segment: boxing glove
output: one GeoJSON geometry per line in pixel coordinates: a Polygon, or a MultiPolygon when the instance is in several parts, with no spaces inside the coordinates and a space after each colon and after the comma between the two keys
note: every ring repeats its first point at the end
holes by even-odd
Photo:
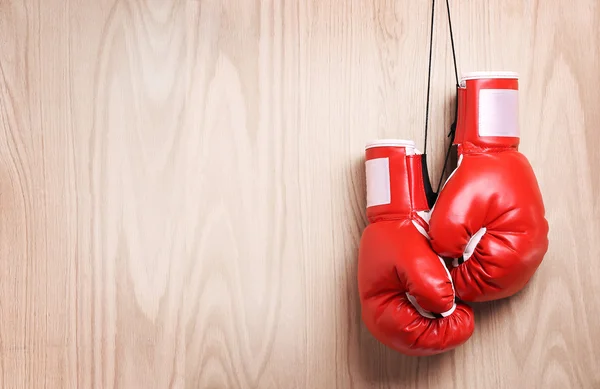
{"type": "Polygon", "coordinates": [[[471,308],[463,304],[457,304],[450,275],[441,258],[431,249],[427,236],[426,212],[430,209],[425,194],[422,158],[415,149],[413,141],[383,140],[366,145],[367,214],[370,223],[363,232],[360,243],[358,263],[358,282],[362,319],[368,329],[380,342],[406,355],[423,356],[437,354],[459,346],[471,336],[474,329],[474,317],[471,308]]]}
{"type": "Polygon", "coordinates": [[[467,75],[462,79],[458,92],[457,126],[454,143],[458,148],[458,165],[444,185],[430,214],[429,233],[433,249],[442,257],[451,258],[451,273],[457,296],[466,301],[490,301],[510,296],[521,290],[528,282],[540,264],[548,248],[548,229],[542,197],[534,172],[525,156],[519,152],[518,78],[515,73],[495,73],[480,72],[467,75]]]}

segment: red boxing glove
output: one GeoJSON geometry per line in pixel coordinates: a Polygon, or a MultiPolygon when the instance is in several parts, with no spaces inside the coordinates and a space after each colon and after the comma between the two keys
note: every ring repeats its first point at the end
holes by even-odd
{"type": "Polygon", "coordinates": [[[458,113],[456,134],[454,144],[458,145],[458,165],[442,189],[431,213],[429,232],[433,249],[441,256],[453,258],[451,273],[457,295],[465,301],[490,301],[510,296],[521,290],[525,286],[540,264],[548,248],[548,226],[541,194],[533,170],[525,156],[518,152],[519,136],[518,113],[518,79],[515,73],[485,73],[479,72],[465,76],[458,91],[458,113]]]}
{"type": "Polygon", "coordinates": [[[425,192],[422,162],[422,156],[416,153],[413,141],[383,140],[368,145],[366,150],[367,214],[370,223],[363,232],[359,248],[358,281],[363,321],[372,334],[382,343],[404,354],[418,356],[434,355],[449,350],[462,344],[471,336],[474,329],[474,318],[471,308],[463,304],[455,304],[455,295],[450,275],[443,262],[431,248],[427,236],[426,213],[429,209],[425,192]]]}

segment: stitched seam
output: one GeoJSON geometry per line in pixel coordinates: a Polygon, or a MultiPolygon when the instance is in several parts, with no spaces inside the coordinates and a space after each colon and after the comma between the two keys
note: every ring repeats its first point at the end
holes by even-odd
{"type": "MultiPolygon", "coordinates": [[[[413,172],[407,169],[409,177],[409,186],[411,205],[411,213],[417,209],[416,205],[412,202],[413,198],[417,198],[416,193],[417,189],[411,185],[413,181],[412,176],[413,172]]],[[[422,188],[424,193],[424,178],[421,170],[421,174],[417,173],[418,183],[418,188],[422,188]]],[[[417,158],[417,156],[408,156],[407,159],[411,157],[411,161],[416,162],[419,158],[421,165],[423,162],[422,155],[417,158]]],[[[429,209],[423,209],[423,211],[427,211],[429,209]]],[[[426,203],[428,198],[425,198],[426,203]]],[[[407,165],[408,168],[408,162],[407,165]]]]}
{"type": "MultiPolygon", "coordinates": [[[[423,194],[425,194],[424,187],[424,182],[423,171],[421,168],[421,174],[419,176],[419,188],[423,188],[423,194]]],[[[422,158],[421,156],[421,164],[423,163],[422,158]]],[[[427,202],[427,198],[425,199],[427,202]]],[[[412,208],[415,209],[415,207],[412,208]]],[[[426,197],[428,196],[424,196],[426,197]]]]}
{"type": "Polygon", "coordinates": [[[425,222],[425,220],[415,212],[412,212],[410,218],[412,220],[419,224],[422,227],[427,231],[429,227],[429,224],[425,222]]]}
{"type": "Polygon", "coordinates": [[[413,189],[411,184],[413,180],[412,179],[412,172],[409,168],[409,161],[410,156],[406,156],[404,160],[406,170],[408,174],[407,173],[408,179],[408,183],[407,181],[409,191],[409,195],[410,211],[414,210],[413,195],[413,189]]]}
{"type": "Polygon", "coordinates": [[[463,154],[486,154],[491,153],[495,154],[510,151],[512,151],[519,152],[512,147],[495,147],[487,149],[483,149],[479,148],[477,150],[469,149],[465,149],[463,146],[463,154]]]}
{"type": "Polygon", "coordinates": [[[381,221],[391,221],[407,219],[407,218],[410,219],[412,215],[408,214],[402,214],[404,215],[400,215],[391,217],[378,217],[374,219],[373,223],[381,221]]]}

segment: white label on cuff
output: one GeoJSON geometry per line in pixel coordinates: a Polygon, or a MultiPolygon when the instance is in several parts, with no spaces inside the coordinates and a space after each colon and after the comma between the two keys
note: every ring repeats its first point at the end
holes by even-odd
{"type": "Polygon", "coordinates": [[[510,89],[482,89],[479,93],[479,107],[478,130],[479,136],[512,137],[519,137],[518,108],[518,91],[510,89]]]}
{"type": "Polygon", "coordinates": [[[389,163],[389,158],[376,158],[378,159],[367,160],[366,163],[367,198],[367,207],[389,204],[391,203],[390,178],[389,163]]]}

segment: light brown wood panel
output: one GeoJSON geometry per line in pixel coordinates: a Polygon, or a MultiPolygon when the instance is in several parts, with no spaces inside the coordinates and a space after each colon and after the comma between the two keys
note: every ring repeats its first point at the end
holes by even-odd
{"type": "MultiPolygon", "coordinates": [[[[74,0],[1,0],[0,5],[0,388],[596,388],[600,387],[600,281],[600,132],[600,71],[600,6],[596,0],[552,1],[451,1],[459,70],[513,70],[520,73],[521,151],[531,160],[542,189],[550,225],[550,250],[528,288],[511,299],[476,306],[476,331],[468,343],[454,351],[431,358],[406,358],[378,344],[361,323],[356,281],[357,245],[366,222],[363,147],[368,140],[385,137],[414,139],[423,147],[430,3],[409,1],[74,0]]],[[[429,151],[432,179],[439,177],[453,110],[454,77],[444,3],[438,0],[435,30],[429,151]]]]}

